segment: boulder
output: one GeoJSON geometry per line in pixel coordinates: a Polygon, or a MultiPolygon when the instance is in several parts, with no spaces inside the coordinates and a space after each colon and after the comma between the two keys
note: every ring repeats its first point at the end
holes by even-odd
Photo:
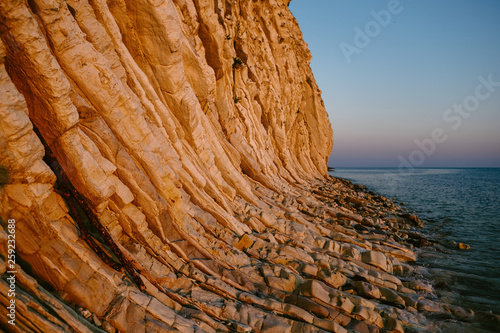
{"type": "Polygon", "coordinates": [[[363,262],[379,268],[383,270],[383,271],[387,271],[388,266],[387,265],[387,259],[385,255],[381,252],[377,251],[367,251],[362,254],[362,260],[363,262]]]}

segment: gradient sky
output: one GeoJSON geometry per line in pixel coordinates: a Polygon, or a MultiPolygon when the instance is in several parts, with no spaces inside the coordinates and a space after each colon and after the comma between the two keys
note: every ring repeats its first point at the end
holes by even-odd
{"type": "Polygon", "coordinates": [[[290,8],[297,19],[313,56],[311,65],[322,94],[334,132],[334,146],[329,166],[340,167],[396,167],[405,161],[412,166],[435,167],[500,167],[500,0],[400,0],[384,27],[376,22],[371,12],[387,11],[389,4],[398,2],[394,0],[292,0],[290,8]],[[474,97],[481,76],[488,80],[489,75],[498,86],[490,87],[491,93],[484,86],[478,90],[481,100],[474,97]],[[363,31],[368,27],[370,35],[368,44],[359,38],[355,44],[356,27],[363,31]],[[447,140],[437,143],[430,143],[432,132],[439,127],[447,140]],[[466,118],[453,109],[454,105],[469,102],[471,112],[465,111],[466,118]],[[352,53],[349,63],[340,45],[357,47],[357,53],[352,53]],[[414,141],[426,142],[427,155],[414,141]]]}

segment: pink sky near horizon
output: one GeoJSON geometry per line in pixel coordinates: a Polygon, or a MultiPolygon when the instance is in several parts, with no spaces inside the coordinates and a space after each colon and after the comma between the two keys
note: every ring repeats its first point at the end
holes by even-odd
{"type": "MultiPolygon", "coordinates": [[[[341,0],[316,0],[313,5],[308,0],[293,0],[289,7],[297,19],[313,56],[311,66],[327,109],[334,133],[334,146],[330,161],[330,167],[397,167],[400,162],[399,155],[408,158],[417,147],[415,140],[429,139],[434,128],[442,128],[447,137],[446,142],[436,144],[435,150],[429,156],[425,155],[424,167],[500,167],[500,19],[500,1],[490,0],[475,2],[464,0],[420,1],[400,0],[402,10],[396,15],[392,15],[390,22],[371,38],[369,43],[347,58],[339,45],[346,44],[355,45],[356,28],[363,29],[374,22],[373,12],[379,13],[387,9],[388,1],[376,0],[368,2],[341,0]],[[479,101],[479,107],[457,125],[456,113],[446,115],[447,110],[475,95],[476,87],[481,84],[480,76],[487,80],[490,75],[494,83],[488,97],[479,101]]],[[[481,93],[487,92],[483,86],[481,93]]]]}

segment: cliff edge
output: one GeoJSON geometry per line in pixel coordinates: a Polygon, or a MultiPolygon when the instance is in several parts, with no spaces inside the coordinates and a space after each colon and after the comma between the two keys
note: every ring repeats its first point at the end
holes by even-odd
{"type": "Polygon", "coordinates": [[[405,303],[396,292],[403,284],[390,273],[405,266],[399,262],[415,260],[412,252],[394,243],[378,243],[351,226],[362,222],[371,227],[385,223],[352,208],[344,209],[337,199],[353,190],[327,177],[327,160],[332,148],[332,130],[309,64],[311,56],[285,0],[258,1],[146,0],[1,0],[0,7],[0,213],[3,228],[0,232],[0,326],[12,332],[251,332],[343,332],[350,327],[400,329],[401,323],[365,299],[381,297],[378,286],[396,301],[405,303]],[[338,288],[354,284],[355,277],[363,273],[364,281],[356,295],[338,288]]]}
{"type": "MultiPolygon", "coordinates": [[[[242,277],[232,277],[230,272],[250,263],[250,258],[235,247],[238,237],[252,233],[252,222],[262,230],[277,223],[277,210],[270,209],[270,202],[278,193],[301,192],[296,186],[326,175],[328,157],[332,147],[331,127],[309,65],[311,57],[297,23],[288,9],[288,1],[72,1],[8,1],[0,2],[0,146],[0,163],[8,172],[8,183],[1,191],[1,216],[4,221],[16,219],[16,257],[26,263],[22,267],[57,293],[62,300],[89,310],[99,317],[115,312],[136,311],[147,327],[148,304],[155,300],[156,308],[175,304],[158,301],[169,298],[164,290],[177,281],[217,284],[241,290],[242,277]]],[[[18,313],[18,320],[28,320],[31,316],[18,313]]]]}

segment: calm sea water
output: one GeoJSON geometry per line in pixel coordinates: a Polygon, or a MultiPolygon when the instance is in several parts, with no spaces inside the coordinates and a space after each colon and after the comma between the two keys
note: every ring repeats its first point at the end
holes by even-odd
{"type": "Polygon", "coordinates": [[[371,190],[406,204],[407,209],[415,211],[426,224],[421,231],[433,239],[439,240],[445,243],[453,241],[467,243],[472,247],[468,252],[445,247],[438,251],[431,248],[424,249],[419,254],[418,264],[423,265],[421,273],[424,278],[432,276],[436,281],[444,281],[450,287],[451,291],[440,291],[440,296],[455,304],[470,308],[476,311],[491,311],[496,314],[500,314],[500,168],[434,169],[423,168],[401,173],[398,169],[358,169],[336,168],[330,175],[350,180],[355,183],[365,185],[371,190]]]}

